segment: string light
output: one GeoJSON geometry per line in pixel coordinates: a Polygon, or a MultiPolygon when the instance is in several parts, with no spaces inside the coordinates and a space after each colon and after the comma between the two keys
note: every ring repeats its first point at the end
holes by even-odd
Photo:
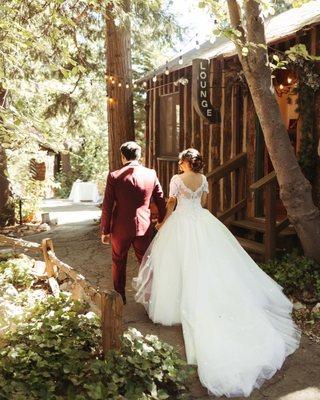
{"type": "MultiPolygon", "coordinates": [[[[132,81],[128,82],[124,77],[108,75],[106,73],[105,77],[114,85],[116,84],[116,79],[118,83],[117,86],[120,87],[125,86],[126,90],[130,88],[130,83],[132,83],[132,86],[135,90],[138,86],[137,83],[132,81]]],[[[178,60],[178,65],[183,65],[184,60],[183,59],[183,55],[182,53],[183,49],[187,47],[191,42],[195,40],[195,47],[197,50],[201,48],[198,36],[198,32],[196,35],[191,38],[190,39],[182,50],[181,48],[179,52],[180,54],[178,60]]],[[[170,75],[169,63],[168,59],[166,62],[164,73],[166,76],[170,75]]],[[[151,79],[152,79],[153,82],[158,82],[159,78],[156,74],[154,69],[154,73],[151,79]]],[[[142,83],[142,87],[146,88],[148,85],[147,81],[143,81],[142,83]]],[[[216,37],[211,37],[209,42],[213,43],[216,41],[216,37]]],[[[175,57],[169,60],[171,61],[176,57],[175,55],[175,57]]]]}
{"type": "Polygon", "coordinates": [[[168,66],[168,61],[166,61],[166,65],[165,74],[167,75],[171,74],[170,73],[168,66]]]}
{"type": "Polygon", "coordinates": [[[196,42],[195,48],[198,50],[200,49],[200,46],[198,38],[198,34],[196,34],[196,39],[197,37],[196,42]]]}

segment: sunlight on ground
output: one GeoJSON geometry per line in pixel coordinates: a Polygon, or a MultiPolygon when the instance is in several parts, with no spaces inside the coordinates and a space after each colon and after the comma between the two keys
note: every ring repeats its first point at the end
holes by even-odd
{"type": "Polygon", "coordinates": [[[320,389],[316,387],[308,387],[308,388],[290,393],[284,396],[278,397],[277,400],[320,400],[320,389]]]}
{"type": "Polygon", "coordinates": [[[56,218],[58,221],[58,225],[62,225],[72,223],[77,223],[79,222],[97,219],[100,217],[101,211],[94,203],[74,203],[68,200],[64,199],[51,199],[47,200],[44,200],[41,208],[42,212],[50,212],[50,219],[52,220],[56,218]]]}

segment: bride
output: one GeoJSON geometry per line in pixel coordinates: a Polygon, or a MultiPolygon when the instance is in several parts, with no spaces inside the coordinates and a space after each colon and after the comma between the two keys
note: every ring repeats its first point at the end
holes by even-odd
{"type": "Polygon", "coordinates": [[[226,227],[207,210],[203,208],[207,198],[208,184],[205,176],[200,173],[203,166],[202,157],[196,149],[186,149],[179,155],[179,166],[182,173],[172,177],[166,216],[163,223],[158,226],[159,232],[151,244],[142,262],[138,276],[133,283],[136,293],[136,301],[144,305],[152,321],[166,325],[182,324],[183,333],[188,364],[197,364],[200,382],[214,395],[231,397],[240,396],[249,396],[253,388],[259,388],[266,379],[270,379],[281,367],[286,357],[298,348],[300,340],[300,332],[291,318],[292,304],[282,292],[282,288],[259,268],[226,227]]]}

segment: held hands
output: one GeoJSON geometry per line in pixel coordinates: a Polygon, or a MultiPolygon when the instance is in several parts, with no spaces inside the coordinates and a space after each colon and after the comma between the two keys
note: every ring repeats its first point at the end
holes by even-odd
{"type": "Polygon", "coordinates": [[[101,242],[104,244],[110,244],[110,234],[102,234],[101,237],[101,242]]]}
{"type": "Polygon", "coordinates": [[[164,222],[160,223],[158,222],[155,226],[155,228],[159,231],[162,226],[163,226],[164,222]]]}

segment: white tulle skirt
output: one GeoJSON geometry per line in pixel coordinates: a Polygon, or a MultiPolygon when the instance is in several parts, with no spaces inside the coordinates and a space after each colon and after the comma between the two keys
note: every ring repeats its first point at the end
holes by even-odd
{"type": "Polygon", "coordinates": [[[188,364],[197,364],[200,381],[213,395],[230,397],[241,396],[249,396],[252,390],[261,386],[264,380],[271,378],[281,367],[286,357],[298,348],[300,340],[300,332],[291,318],[292,304],[283,293],[281,287],[260,269],[225,226],[205,209],[200,208],[191,212],[183,209],[176,210],[163,226],[150,246],[141,265],[138,276],[133,283],[136,292],[136,301],[143,304],[153,322],[165,325],[182,324],[188,364]]]}

